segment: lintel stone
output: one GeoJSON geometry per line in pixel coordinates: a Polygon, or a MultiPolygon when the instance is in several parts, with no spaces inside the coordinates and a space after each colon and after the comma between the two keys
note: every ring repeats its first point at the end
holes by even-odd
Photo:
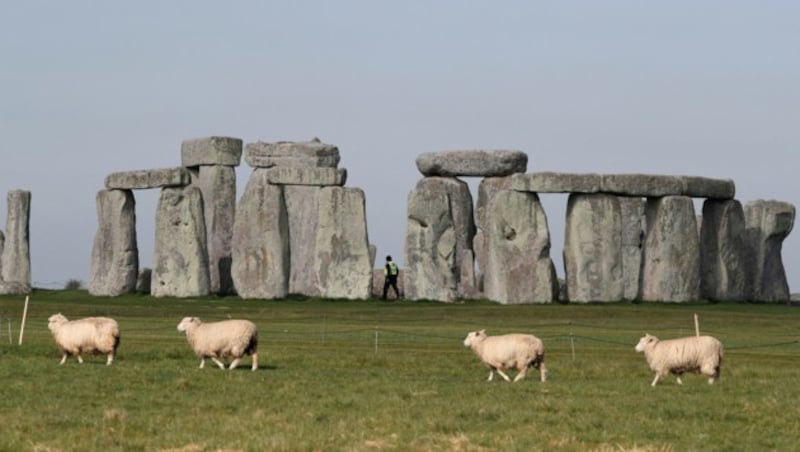
{"type": "Polygon", "coordinates": [[[732,199],[735,193],[735,185],[731,179],[714,179],[705,177],[637,174],[613,174],[537,172],[511,175],[511,189],[524,192],[547,193],[606,193],[622,196],[643,197],[684,196],[699,198],[724,199],[732,199]]]}
{"type": "Polygon", "coordinates": [[[420,154],[415,161],[418,169],[425,177],[502,177],[517,173],[524,173],[527,169],[528,157],[525,152],[513,150],[462,150],[456,151],[432,152],[420,154]]]}
{"type": "Polygon", "coordinates": [[[241,139],[229,137],[212,136],[209,137],[189,139],[182,142],[181,147],[181,159],[183,167],[191,167],[209,165],[236,166],[240,165],[243,143],[241,139]]]}
{"type": "Polygon", "coordinates": [[[320,186],[344,186],[347,178],[347,172],[345,168],[307,167],[290,167],[278,166],[267,169],[267,179],[270,184],[281,185],[297,185],[320,186]]]}
{"type": "Polygon", "coordinates": [[[182,167],[173,168],[153,169],[111,173],[105,178],[105,187],[108,189],[146,189],[187,186],[191,181],[191,176],[189,171],[182,167]]]}
{"type": "Polygon", "coordinates": [[[323,167],[336,168],[340,160],[339,149],[334,145],[326,144],[315,138],[306,142],[291,142],[287,141],[270,143],[260,141],[253,143],[248,143],[245,147],[245,160],[248,165],[255,168],[270,168],[276,166],[307,167],[323,167]]]}

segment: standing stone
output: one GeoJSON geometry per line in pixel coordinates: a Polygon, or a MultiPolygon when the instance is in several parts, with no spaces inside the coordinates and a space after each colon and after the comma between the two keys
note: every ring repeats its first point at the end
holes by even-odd
{"type": "Polygon", "coordinates": [[[747,275],[746,264],[745,225],[744,212],[741,203],[736,200],[723,200],[707,199],[703,205],[703,212],[700,229],[701,275],[701,296],[709,300],[718,301],[745,301],[747,275]]]}
{"type": "Polygon", "coordinates": [[[328,298],[365,299],[370,297],[372,269],[367,229],[364,192],[358,188],[326,187],[320,190],[318,198],[318,225],[315,244],[315,271],[321,296],[328,298]]]}
{"type": "Polygon", "coordinates": [[[636,197],[619,197],[622,221],[622,266],[624,290],[623,299],[627,301],[632,301],[638,298],[640,290],[640,281],[641,267],[645,230],[645,199],[636,197]]]}
{"type": "Polygon", "coordinates": [[[151,284],[151,295],[155,297],[173,296],[178,297],[202,296],[210,294],[208,255],[202,194],[200,189],[193,186],[162,189],[156,212],[156,234],[151,284]]]}
{"type": "Polygon", "coordinates": [[[748,252],[749,298],[754,301],[777,302],[788,302],[790,298],[789,288],[782,259],[782,243],[793,228],[795,216],[795,208],[792,204],[776,201],[757,200],[746,204],[744,208],[748,252]]]}
{"type": "Polygon", "coordinates": [[[0,260],[1,281],[8,283],[19,283],[30,288],[31,282],[31,272],[29,228],[31,197],[31,192],[23,190],[12,190],[7,193],[7,223],[5,241],[0,260]]]}
{"type": "Polygon", "coordinates": [[[569,302],[616,301],[622,300],[624,293],[624,286],[622,260],[622,217],[618,196],[602,194],[571,194],[568,200],[564,249],[563,253],[566,279],[566,292],[569,302]]]}
{"type": "Polygon", "coordinates": [[[262,298],[269,299],[286,297],[289,287],[290,260],[289,249],[289,225],[283,187],[268,184],[266,170],[257,168],[251,175],[244,192],[237,206],[233,231],[232,254],[233,261],[232,275],[237,294],[243,298],[262,298]]]}
{"type": "Polygon", "coordinates": [[[224,295],[233,293],[233,282],[231,274],[232,257],[231,246],[235,213],[236,197],[236,177],[235,168],[231,166],[200,166],[197,170],[197,176],[194,183],[202,192],[207,238],[209,266],[210,288],[211,293],[224,295]]]}
{"type": "Polygon", "coordinates": [[[487,212],[487,265],[485,270],[484,291],[486,298],[504,304],[537,303],[550,303],[558,298],[558,283],[554,266],[550,256],[550,236],[545,213],[537,194],[505,190],[496,195],[487,212]]]}
{"type": "Polygon", "coordinates": [[[651,301],[687,302],[700,299],[700,261],[699,240],[693,203],[691,198],[683,196],[668,196],[648,199],[646,207],[646,225],[647,229],[642,264],[641,301],[651,301]]]}
{"type": "Polygon", "coordinates": [[[2,281],[2,256],[5,244],[5,236],[2,230],[0,230],[0,281],[2,281]]]}
{"type": "Polygon", "coordinates": [[[310,296],[320,296],[315,269],[316,251],[314,245],[317,239],[317,233],[319,221],[319,201],[318,197],[321,191],[321,187],[288,185],[283,187],[284,196],[288,222],[288,235],[290,256],[290,267],[288,292],[294,294],[302,294],[310,296]]]}
{"type": "Polygon", "coordinates": [[[96,296],[115,296],[132,293],[136,290],[139,262],[136,231],[135,198],[130,190],[115,190],[100,190],[96,197],[96,206],[98,225],[93,244],[89,293],[96,296]]]}
{"type": "Polygon", "coordinates": [[[487,228],[487,217],[486,213],[495,195],[501,191],[509,188],[512,180],[510,177],[493,177],[489,178],[484,178],[479,182],[475,213],[476,233],[473,243],[474,258],[477,265],[477,273],[476,277],[478,290],[482,290],[483,271],[486,266],[486,248],[485,231],[487,228]]]}
{"type": "MultiPolygon", "coordinates": [[[[454,301],[458,296],[458,288],[461,272],[459,259],[465,250],[471,250],[475,229],[472,207],[472,198],[466,183],[454,178],[444,178],[433,177],[422,179],[410,194],[408,200],[408,220],[405,245],[405,281],[406,299],[426,299],[442,301],[454,301]]],[[[472,265],[471,261],[463,265],[472,265]]]]}

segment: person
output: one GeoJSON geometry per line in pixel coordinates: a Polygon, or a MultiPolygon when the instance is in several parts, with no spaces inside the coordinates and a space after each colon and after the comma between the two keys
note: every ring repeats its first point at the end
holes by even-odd
{"type": "Polygon", "coordinates": [[[382,299],[386,300],[387,298],[388,290],[390,286],[394,289],[396,298],[400,298],[400,293],[397,284],[399,270],[397,265],[393,261],[391,255],[387,255],[386,258],[386,263],[384,268],[385,280],[382,299]]]}

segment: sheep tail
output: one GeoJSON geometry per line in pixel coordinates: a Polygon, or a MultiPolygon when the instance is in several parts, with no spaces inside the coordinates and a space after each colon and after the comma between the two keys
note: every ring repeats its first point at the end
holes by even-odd
{"type": "Polygon", "coordinates": [[[249,355],[254,355],[252,354],[257,353],[258,339],[257,332],[251,336],[247,346],[245,349],[245,353],[249,355]]]}

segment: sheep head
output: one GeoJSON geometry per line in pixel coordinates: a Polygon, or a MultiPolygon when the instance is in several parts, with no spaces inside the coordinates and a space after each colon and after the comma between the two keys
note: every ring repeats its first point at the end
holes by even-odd
{"type": "Polygon", "coordinates": [[[654,336],[649,334],[645,334],[639,341],[635,347],[635,352],[642,352],[651,345],[656,343],[659,339],[654,336]]]}
{"type": "Polygon", "coordinates": [[[195,327],[201,324],[200,318],[195,317],[184,317],[181,321],[177,326],[177,332],[183,332],[187,331],[191,327],[195,327]]]}
{"type": "Polygon", "coordinates": [[[465,338],[463,343],[465,347],[469,347],[473,344],[480,341],[484,340],[487,336],[484,329],[477,331],[469,332],[465,338]]]}
{"type": "Polygon", "coordinates": [[[51,315],[48,319],[48,327],[51,331],[55,325],[66,323],[68,321],[66,317],[60,313],[56,313],[58,314],[51,315]]]}

